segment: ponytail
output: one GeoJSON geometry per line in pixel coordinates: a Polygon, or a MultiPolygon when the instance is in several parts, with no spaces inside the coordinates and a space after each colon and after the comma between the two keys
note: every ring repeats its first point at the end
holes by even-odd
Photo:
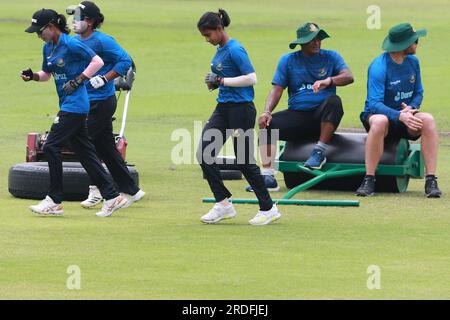
{"type": "Polygon", "coordinates": [[[219,12],[218,14],[222,21],[222,26],[224,27],[228,27],[230,25],[231,21],[231,20],[228,14],[225,10],[219,8],[219,12]]]}
{"type": "Polygon", "coordinates": [[[93,29],[97,29],[100,28],[105,19],[103,14],[101,13],[98,14],[100,15],[92,20],[95,20],[92,27],[93,29]]]}
{"type": "Polygon", "coordinates": [[[231,22],[231,20],[228,14],[225,10],[221,9],[219,9],[218,13],[214,12],[207,12],[203,14],[199,21],[198,20],[197,26],[199,30],[203,30],[207,29],[210,30],[214,30],[218,28],[220,26],[224,28],[229,26],[231,22]]]}
{"type": "Polygon", "coordinates": [[[58,18],[53,22],[51,23],[54,24],[62,33],[69,34],[70,32],[70,30],[67,24],[67,22],[66,17],[62,14],[58,14],[58,18]]]}

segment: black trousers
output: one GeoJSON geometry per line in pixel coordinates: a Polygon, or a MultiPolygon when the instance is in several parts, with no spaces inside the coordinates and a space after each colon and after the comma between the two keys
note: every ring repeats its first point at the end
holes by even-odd
{"type": "Polygon", "coordinates": [[[259,168],[254,157],[254,129],[256,114],[256,110],[253,102],[236,104],[226,103],[220,103],[216,106],[215,110],[203,129],[201,142],[197,151],[197,158],[214,196],[217,203],[232,196],[229,190],[224,186],[218,166],[215,161],[218,153],[230,135],[233,135],[233,145],[238,167],[253,189],[259,201],[260,210],[266,211],[272,208],[273,202],[265,185],[259,168]]]}
{"type": "Polygon", "coordinates": [[[273,114],[270,124],[265,130],[260,130],[260,143],[264,145],[267,144],[275,144],[277,141],[272,141],[271,137],[276,136],[270,131],[274,129],[278,129],[279,139],[285,141],[295,140],[304,137],[315,137],[319,138],[321,130],[321,122],[331,122],[336,129],[339,125],[344,113],[340,97],[336,95],[332,95],[325,100],[318,108],[311,110],[304,111],[287,109],[273,114]]]}
{"type": "Polygon", "coordinates": [[[59,111],[48,136],[43,148],[49,166],[50,178],[50,186],[49,195],[55,203],[61,203],[63,199],[63,174],[62,161],[60,151],[61,147],[65,146],[69,143],[79,158],[82,165],[88,174],[90,178],[98,187],[103,197],[107,200],[117,197],[119,194],[115,188],[112,180],[103,167],[96,155],[95,148],[90,139],[87,133],[86,122],[86,114],[82,114],[59,111]]]}
{"type": "Polygon", "coordinates": [[[117,108],[117,103],[116,96],[114,95],[102,101],[92,101],[89,114],[87,120],[88,133],[92,140],[96,149],[98,157],[104,162],[112,176],[118,187],[120,192],[126,193],[132,195],[136,194],[139,190],[130,173],[125,162],[117,149],[113,132],[112,118],[117,108]]]}

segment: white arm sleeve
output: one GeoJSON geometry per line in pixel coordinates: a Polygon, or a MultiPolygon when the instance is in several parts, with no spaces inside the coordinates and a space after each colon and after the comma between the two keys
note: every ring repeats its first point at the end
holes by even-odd
{"type": "Polygon", "coordinates": [[[93,57],[90,63],[87,67],[83,72],[83,73],[86,77],[90,78],[96,74],[103,66],[104,65],[104,61],[100,58],[101,57],[97,55],[93,57]]]}
{"type": "Polygon", "coordinates": [[[230,78],[224,78],[224,86],[233,87],[247,87],[255,85],[257,81],[256,73],[251,73],[246,75],[230,78]]]}

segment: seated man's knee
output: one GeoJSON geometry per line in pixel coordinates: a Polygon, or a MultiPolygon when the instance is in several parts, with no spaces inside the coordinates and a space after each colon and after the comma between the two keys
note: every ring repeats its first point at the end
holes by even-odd
{"type": "Polygon", "coordinates": [[[372,115],[369,120],[370,128],[369,132],[371,131],[375,133],[387,133],[387,131],[389,124],[389,119],[384,115],[372,115]]]}
{"type": "Polygon", "coordinates": [[[344,115],[344,111],[341,98],[340,97],[336,95],[331,95],[333,96],[328,97],[325,107],[328,111],[326,112],[330,112],[335,115],[336,118],[340,121],[344,115]]]}
{"type": "Polygon", "coordinates": [[[422,120],[424,126],[434,126],[435,124],[435,120],[433,116],[429,113],[425,113],[419,112],[421,113],[417,113],[416,116],[417,117],[422,120]]]}

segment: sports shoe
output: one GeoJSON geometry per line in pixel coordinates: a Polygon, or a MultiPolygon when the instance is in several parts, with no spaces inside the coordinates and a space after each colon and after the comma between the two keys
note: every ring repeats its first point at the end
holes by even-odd
{"type": "Polygon", "coordinates": [[[355,194],[357,196],[363,196],[361,197],[368,196],[372,196],[375,192],[375,178],[372,176],[365,176],[361,185],[357,190],[355,194]]]}
{"type": "Polygon", "coordinates": [[[107,217],[111,215],[115,211],[123,207],[123,205],[128,201],[122,196],[120,195],[115,198],[108,200],[104,200],[103,206],[101,211],[97,213],[96,212],[96,216],[101,217],[107,217]]]}
{"type": "Polygon", "coordinates": [[[278,220],[281,216],[275,203],[270,210],[266,211],[259,211],[253,219],[249,220],[250,225],[266,225],[274,221],[278,220]]]}
{"type": "Polygon", "coordinates": [[[304,167],[310,168],[311,169],[320,170],[322,167],[326,162],[326,158],[321,150],[314,148],[310,156],[304,164],[304,167]]]}
{"type": "Polygon", "coordinates": [[[439,188],[436,179],[437,181],[437,177],[427,177],[425,183],[425,193],[426,197],[431,198],[440,198],[440,197],[442,194],[441,190],[439,188]]]}
{"type": "MultiPolygon", "coordinates": [[[[278,192],[280,189],[276,180],[274,176],[272,175],[262,175],[264,182],[264,183],[266,187],[269,192],[278,192]]],[[[252,187],[250,185],[245,188],[245,190],[248,192],[254,192],[252,187]]]]}
{"type": "Polygon", "coordinates": [[[128,201],[122,207],[122,208],[126,208],[132,205],[133,203],[138,201],[144,197],[146,193],[144,191],[140,190],[135,194],[133,195],[122,193],[120,194],[128,201]]]}
{"type": "Polygon", "coordinates": [[[87,199],[80,203],[81,206],[85,208],[90,208],[95,206],[101,203],[103,199],[103,198],[98,188],[94,185],[90,186],[89,187],[89,194],[87,199]]]}
{"type": "Polygon", "coordinates": [[[45,199],[44,199],[37,205],[33,205],[29,207],[31,211],[39,214],[46,215],[62,215],[63,213],[63,208],[62,204],[55,204],[52,198],[47,195],[45,199]]]}
{"type": "Polygon", "coordinates": [[[206,214],[201,217],[201,221],[208,224],[214,224],[220,222],[221,220],[228,219],[236,217],[237,214],[235,209],[232,203],[229,204],[231,205],[226,205],[226,206],[219,203],[216,203],[210,211],[206,214]]]}

